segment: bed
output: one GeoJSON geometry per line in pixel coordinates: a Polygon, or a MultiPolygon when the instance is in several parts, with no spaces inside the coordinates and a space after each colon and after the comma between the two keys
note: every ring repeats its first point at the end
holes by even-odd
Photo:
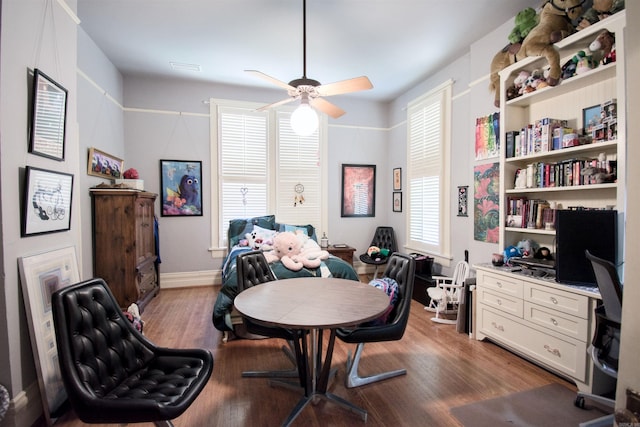
{"type": "MultiPolygon", "coordinates": [[[[236,332],[236,327],[242,322],[233,308],[233,301],[237,293],[236,257],[244,252],[256,249],[255,242],[256,238],[268,250],[269,239],[276,233],[285,231],[302,232],[317,242],[317,237],[314,227],[310,225],[295,225],[276,223],[274,214],[259,217],[231,220],[228,231],[228,253],[222,264],[222,286],[214,305],[212,320],[216,329],[225,332],[229,331],[236,332]]],[[[279,261],[271,262],[271,268],[277,279],[284,279],[298,277],[334,277],[358,281],[359,277],[352,265],[331,254],[328,259],[323,260],[319,268],[303,268],[298,271],[289,270],[279,261]]]]}

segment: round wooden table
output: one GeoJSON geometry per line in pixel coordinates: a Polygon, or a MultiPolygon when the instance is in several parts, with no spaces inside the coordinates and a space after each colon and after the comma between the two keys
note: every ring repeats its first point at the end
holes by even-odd
{"type": "Polygon", "coordinates": [[[235,297],[234,306],[241,314],[255,321],[266,325],[305,331],[294,344],[297,360],[300,383],[304,389],[304,394],[283,425],[290,425],[303,409],[316,397],[325,398],[359,415],[366,421],[367,412],[342,398],[326,391],[331,369],[331,361],[335,339],[335,328],[353,326],[379,317],[389,306],[389,297],[381,290],[362,282],[332,278],[305,277],[274,281],[249,288],[235,297]],[[322,332],[327,328],[331,332],[323,361],[322,359],[322,332]],[[308,350],[307,338],[311,334],[311,351],[308,350]]]}

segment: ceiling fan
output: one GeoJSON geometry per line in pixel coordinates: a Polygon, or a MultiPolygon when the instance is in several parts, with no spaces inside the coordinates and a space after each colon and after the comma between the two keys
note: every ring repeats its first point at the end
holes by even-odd
{"type": "Polygon", "coordinates": [[[291,102],[300,99],[302,104],[299,108],[305,107],[309,110],[309,105],[321,111],[334,118],[342,116],[346,112],[339,107],[323,99],[324,97],[371,89],[373,86],[368,78],[364,76],[322,85],[319,81],[313,79],[307,78],[306,73],[306,0],[303,0],[303,74],[301,78],[286,83],[256,70],[244,70],[247,72],[272,83],[287,90],[289,97],[279,101],[262,107],[257,110],[261,111],[291,102]]]}

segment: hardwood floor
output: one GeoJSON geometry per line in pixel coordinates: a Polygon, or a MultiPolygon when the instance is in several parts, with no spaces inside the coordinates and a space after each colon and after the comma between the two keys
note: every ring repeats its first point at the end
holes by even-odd
{"type": "MultiPolygon", "coordinates": [[[[333,364],[339,371],[329,390],[369,411],[366,424],[357,416],[329,402],[321,401],[304,409],[293,425],[318,427],[333,426],[460,426],[459,422],[450,414],[450,408],[469,403],[531,389],[550,383],[559,383],[572,390],[576,389],[574,385],[491,343],[477,341],[455,331],[455,326],[431,323],[432,313],[425,311],[420,303],[412,301],[410,321],[403,339],[399,342],[366,344],[361,361],[361,374],[374,373],[403,367],[407,369],[407,375],[353,389],[344,388],[345,363],[348,351],[353,351],[354,347],[336,340],[333,364]]],[[[182,348],[199,347],[211,349],[215,361],[213,373],[208,385],[191,407],[180,417],[174,420],[174,426],[279,426],[297,403],[299,395],[288,389],[269,386],[267,380],[258,378],[241,378],[241,371],[253,369],[285,369],[291,367],[280,348],[284,342],[275,339],[222,341],[222,333],[214,328],[211,321],[212,310],[219,287],[162,290],[149,304],[142,315],[145,335],[158,345],[182,348]]],[[[85,425],[70,411],[56,422],[56,426],[75,427],[85,425]]]]}

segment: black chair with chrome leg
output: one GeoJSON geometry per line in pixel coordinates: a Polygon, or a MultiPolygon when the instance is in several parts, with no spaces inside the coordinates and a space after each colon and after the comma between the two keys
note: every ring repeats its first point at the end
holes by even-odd
{"type": "Polygon", "coordinates": [[[388,226],[378,226],[375,231],[373,238],[369,247],[374,247],[378,248],[382,251],[388,251],[388,255],[384,255],[380,253],[370,254],[367,252],[359,256],[360,261],[366,264],[373,265],[375,266],[374,278],[378,277],[377,276],[379,266],[385,265],[388,261],[390,256],[397,251],[397,245],[393,228],[388,226]]]}
{"type": "Polygon", "coordinates": [[[351,329],[341,328],[337,330],[337,337],[344,342],[357,344],[352,360],[350,354],[347,361],[347,375],[345,379],[346,387],[351,388],[406,374],[406,369],[401,369],[360,378],[358,371],[360,359],[364,348],[365,343],[401,340],[405,331],[409,316],[414,283],[415,269],[415,259],[408,255],[395,252],[388,260],[383,276],[394,280],[398,285],[399,291],[398,299],[385,324],[368,326],[361,326],[351,329]]]}
{"type": "MultiPolygon", "coordinates": [[[[590,261],[594,271],[598,288],[602,298],[602,303],[595,310],[595,328],[593,340],[588,350],[595,367],[612,378],[617,379],[622,307],[622,286],[619,280],[616,267],[613,263],[593,255],[588,250],[584,253],[590,261]]],[[[615,407],[615,399],[599,395],[579,391],[574,404],[581,408],[585,408],[585,399],[604,405],[613,411],[615,407]]],[[[615,415],[611,414],[579,425],[583,426],[612,425],[615,415]]],[[[614,387],[612,392],[616,392],[614,387]]]]}
{"type": "Polygon", "coordinates": [[[96,278],[57,290],[52,296],[52,310],[61,375],[70,404],[80,420],[86,423],[121,423],[153,422],[159,426],[172,426],[171,420],[181,415],[195,400],[207,384],[213,369],[213,358],[210,352],[204,349],[173,349],[158,347],[141,334],[125,316],[104,280],[96,278]]]}
{"type": "MultiPolygon", "coordinates": [[[[262,370],[246,371],[242,373],[242,377],[283,378],[298,378],[297,361],[292,343],[300,332],[282,328],[265,326],[243,316],[243,322],[246,329],[249,333],[260,336],[270,338],[280,338],[288,342],[288,346],[283,346],[282,349],[287,357],[294,365],[291,369],[285,370],[268,371],[262,370]]],[[[276,279],[262,251],[257,250],[242,253],[237,256],[237,283],[238,293],[240,293],[248,288],[272,281],[276,279]]]]}

